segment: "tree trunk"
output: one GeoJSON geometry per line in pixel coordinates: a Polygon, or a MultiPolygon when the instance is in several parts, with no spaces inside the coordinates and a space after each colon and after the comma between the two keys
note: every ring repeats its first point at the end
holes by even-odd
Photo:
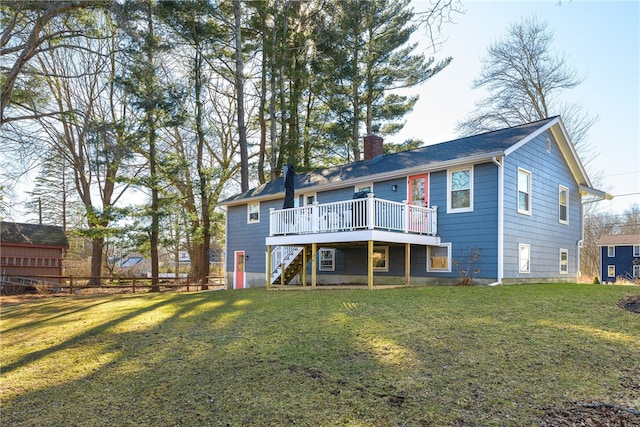
{"type": "Polygon", "coordinates": [[[103,254],[104,238],[101,237],[92,239],[92,247],[91,270],[90,275],[89,286],[98,286],[102,283],[100,278],[102,274],[102,258],[103,254]]]}
{"type": "Polygon", "coordinates": [[[241,168],[241,191],[245,192],[249,190],[248,157],[248,151],[245,122],[244,99],[244,85],[242,49],[241,26],[241,5],[240,0],[233,0],[233,6],[235,29],[236,68],[235,72],[237,99],[237,112],[241,168]]]}

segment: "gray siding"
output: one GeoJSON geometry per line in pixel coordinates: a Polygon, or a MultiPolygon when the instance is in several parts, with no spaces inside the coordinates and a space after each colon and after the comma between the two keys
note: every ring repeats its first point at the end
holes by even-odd
{"type": "Polygon", "coordinates": [[[504,279],[541,281],[541,279],[574,281],[576,277],[578,266],[578,242],[581,237],[582,209],[579,189],[550,132],[539,136],[505,158],[504,243],[504,279]],[[517,173],[519,167],[531,171],[531,215],[517,213],[517,173]],[[559,223],[559,184],[569,188],[569,224],[559,223]],[[530,263],[530,273],[519,273],[519,256],[518,252],[520,243],[529,244],[531,248],[530,263]],[[559,274],[559,252],[561,248],[569,250],[568,274],[559,274]],[[547,152],[547,138],[551,139],[551,151],[547,152]]]}

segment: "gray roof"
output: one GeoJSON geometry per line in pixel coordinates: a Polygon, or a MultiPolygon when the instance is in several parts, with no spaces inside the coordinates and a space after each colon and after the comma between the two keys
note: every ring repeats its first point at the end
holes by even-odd
{"type": "MultiPolygon", "coordinates": [[[[319,169],[306,173],[296,174],[295,183],[296,190],[302,189],[335,182],[354,180],[374,175],[421,166],[426,167],[440,163],[490,155],[499,155],[528,136],[557,119],[557,116],[535,122],[449,141],[383,156],[367,161],[360,161],[338,166],[323,169],[319,169]]],[[[221,204],[227,204],[244,199],[262,197],[279,193],[284,191],[284,177],[280,178],[224,200],[221,204]]]]}
{"type": "Polygon", "coordinates": [[[620,235],[602,235],[596,244],[599,246],[625,246],[640,245],[640,234],[622,234],[620,235]]]}
{"type": "Polygon", "coordinates": [[[69,246],[67,238],[62,227],[58,226],[7,222],[0,222],[0,242],[6,243],[67,247],[69,246]]]}

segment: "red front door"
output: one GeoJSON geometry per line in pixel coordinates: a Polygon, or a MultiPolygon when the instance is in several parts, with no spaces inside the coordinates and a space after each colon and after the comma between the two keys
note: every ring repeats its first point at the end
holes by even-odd
{"type": "Polygon", "coordinates": [[[428,207],[429,173],[426,174],[416,175],[408,177],[408,200],[411,205],[424,207],[428,207]]]}
{"type": "MultiPolygon", "coordinates": [[[[428,207],[429,203],[428,197],[429,191],[429,174],[428,173],[408,177],[408,201],[411,206],[428,207]]],[[[428,230],[428,218],[422,210],[416,210],[409,208],[408,215],[408,230],[414,232],[424,232],[428,230]]]]}
{"type": "Polygon", "coordinates": [[[241,289],[245,288],[246,281],[245,272],[245,251],[234,251],[234,289],[241,289]]]}

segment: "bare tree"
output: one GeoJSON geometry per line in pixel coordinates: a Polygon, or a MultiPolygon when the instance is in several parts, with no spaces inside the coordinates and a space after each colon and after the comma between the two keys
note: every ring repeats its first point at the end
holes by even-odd
{"type": "Polygon", "coordinates": [[[561,98],[565,91],[577,87],[583,80],[568,64],[567,57],[558,54],[552,49],[553,33],[549,28],[547,23],[538,21],[536,17],[530,17],[508,27],[506,36],[488,47],[480,77],[474,80],[473,89],[484,89],[489,92],[488,96],[478,102],[474,111],[463,121],[458,124],[457,129],[461,135],[469,135],[539,120],[556,115],[561,116],[569,134],[585,165],[594,157],[593,151],[587,144],[587,133],[596,120],[583,111],[579,105],[563,102],[561,98]]]}
{"type": "Polygon", "coordinates": [[[0,36],[0,69],[4,75],[0,87],[0,127],[9,120],[16,120],[21,117],[14,117],[10,119],[5,115],[5,110],[12,100],[14,89],[21,76],[27,81],[23,89],[28,91],[30,84],[29,76],[23,73],[25,67],[33,58],[42,53],[57,49],[77,48],[72,44],[65,43],[66,39],[77,37],[81,33],[79,28],[65,25],[61,26],[53,26],[49,24],[56,18],[65,16],[77,9],[89,6],[89,1],[23,1],[7,0],[3,5],[0,21],[4,27],[0,36]]]}

